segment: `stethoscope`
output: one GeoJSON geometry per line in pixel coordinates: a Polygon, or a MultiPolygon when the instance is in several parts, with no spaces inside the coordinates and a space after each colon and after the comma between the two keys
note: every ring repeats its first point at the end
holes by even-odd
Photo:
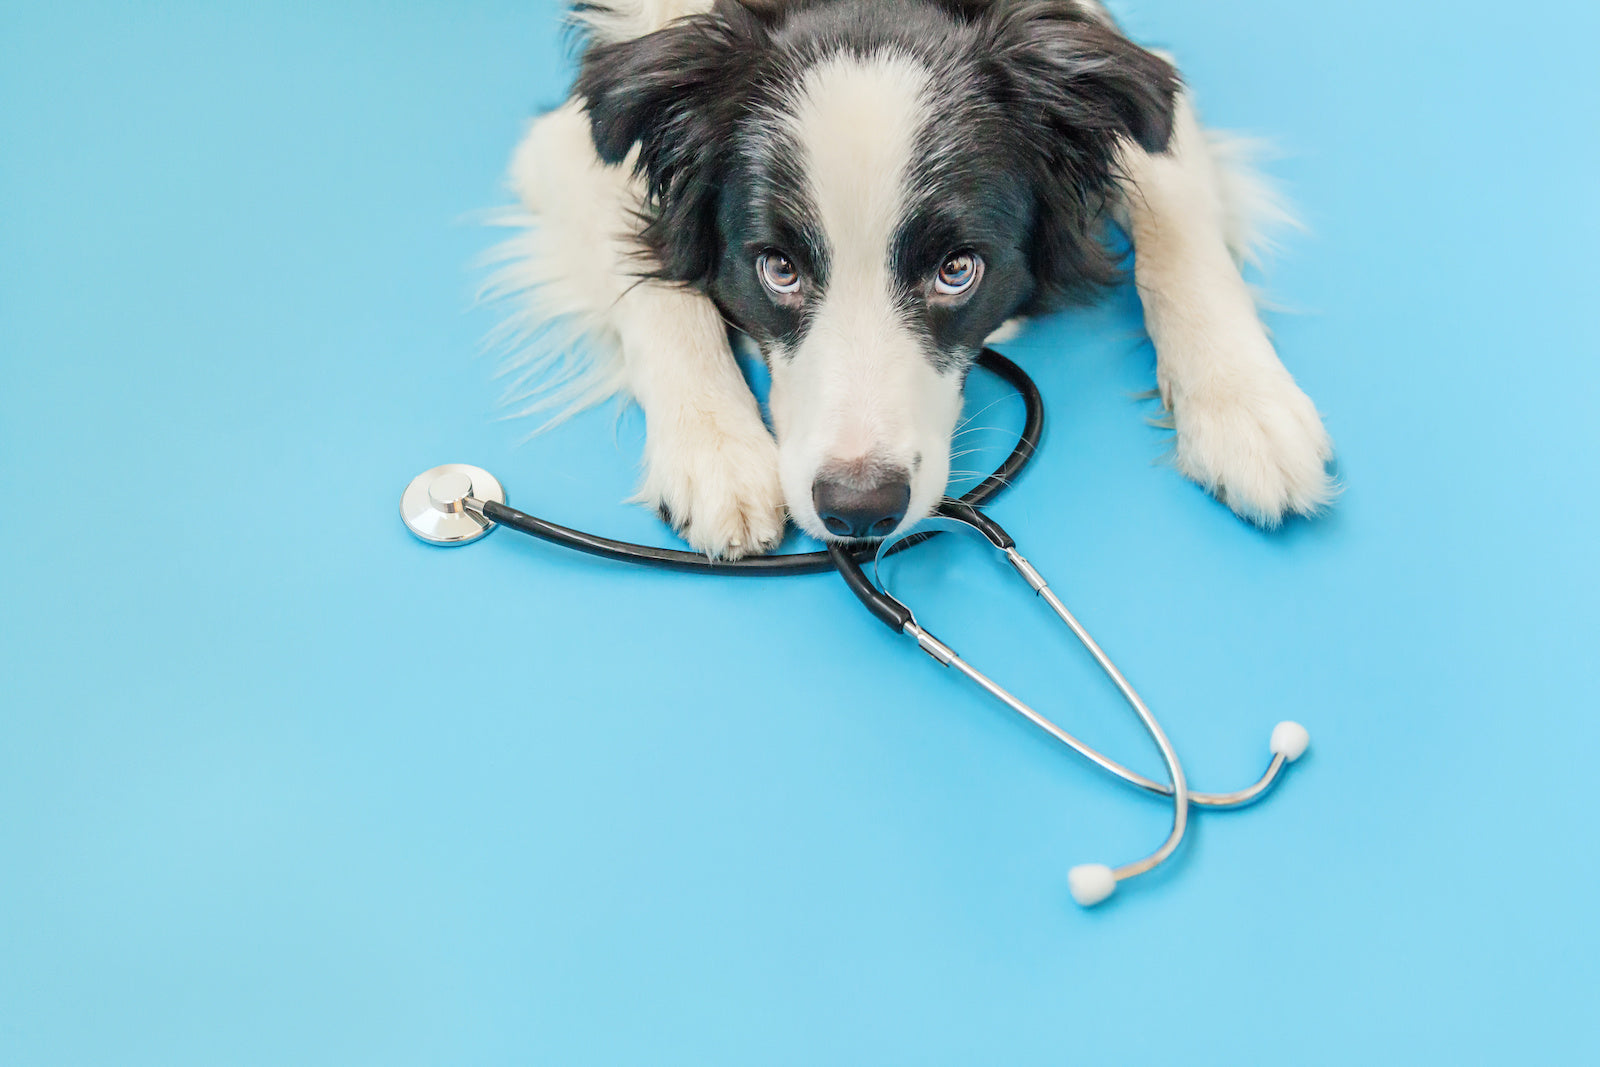
{"type": "Polygon", "coordinates": [[[721,561],[691,552],[621,542],[566,528],[509,507],[501,484],[485,470],[464,464],[445,464],[422,473],[409,484],[401,499],[401,517],[414,535],[430,544],[452,546],[473,542],[500,525],[585,553],[621,561],[695,573],[764,576],[806,574],[837,570],[862,604],[892,630],[911,639],[939,664],[957,670],[995,698],[1116,779],[1151,794],[1173,798],[1172,828],[1159,848],[1143,858],[1114,868],[1099,864],[1078,865],[1068,873],[1069,890],[1080,905],[1092,906],[1110,897],[1118,884],[1154,869],[1174,853],[1185,835],[1191,805],[1217,809],[1241,808],[1262,798],[1280,779],[1286,766],[1303,755],[1310,741],[1306,728],[1290,720],[1277,724],[1270,736],[1270,762],[1256,783],[1232,793],[1191,791],[1177,753],[1145,702],[998,523],[978,509],[1015,480],[1035,454],[1043,433],[1043,401],[1034,383],[1020,367],[992,350],[983,350],[978,364],[1016,388],[1025,403],[1026,418],[1016,446],[992,475],[962,497],[942,503],[928,522],[874,545],[852,546],[829,545],[826,550],[721,561]],[[1063,622],[1119,690],[1159,750],[1167,770],[1168,782],[1152,780],[1095,750],[1010,693],[917,623],[912,611],[887,591],[880,566],[887,557],[946,531],[974,536],[997,551],[1063,622]],[[869,580],[862,567],[873,563],[873,579],[869,580]]]}

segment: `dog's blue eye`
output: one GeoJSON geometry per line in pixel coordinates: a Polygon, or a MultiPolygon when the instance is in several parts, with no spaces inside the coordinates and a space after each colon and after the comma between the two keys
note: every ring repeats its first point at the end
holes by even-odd
{"type": "Polygon", "coordinates": [[[934,280],[934,289],[938,294],[948,296],[957,296],[965,293],[975,286],[982,274],[983,264],[981,258],[974,252],[959,252],[951,255],[944,261],[934,280]]]}
{"type": "Polygon", "coordinates": [[[763,284],[774,293],[780,295],[790,295],[798,292],[801,282],[800,274],[791,260],[781,252],[772,251],[763,253],[757,258],[757,268],[763,284]]]}

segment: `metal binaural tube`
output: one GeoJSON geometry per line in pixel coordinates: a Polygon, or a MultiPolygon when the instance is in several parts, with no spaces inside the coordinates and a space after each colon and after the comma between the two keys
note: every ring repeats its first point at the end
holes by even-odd
{"type": "Polygon", "coordinates": [[[1186,831],[1190,798],[1185,775],[1180,760],[1161,726],[1135,690],[1084,627],[1049,588],[1042,576],[1013,546],[1005,551],[1007,558],[1073,633],[1117,687],[1133,710],[1160,751],[1168,770],[1174,806],[1173,825],[1168,837],[1156,851],[1143,859],[1114,869],[1113,875],[1117,882],[1147,872],[1162,862],[1176,850],[1186,831]]]}
{"type": "MultiPolygon", "coordinates": [[[[1153,780],[1099,752],[1021,700],[966,661],[913,619],[901,631],[916,640],[920,647],[942,665],[953,667],[994,697],[1088,761],[1129,784],[1155,796],[1173,797],[1174,785],[1153,780]]],[[[1040,573],[1013,547],[1003,551],[1012,566],[1072,631],[1136,711],[1143,709],[1141,721],[1154,718],[1134,688],[1050,588],[1040,573]]],[[[1219,809],[1230,809],[1249,805],[1259,799],[1274,786],[1290,759],[1276,753],[1259,779],[1243,789],[1222,793],[1188,790],[1189,804],[1219,809]]],[[[958,518],[943,528],[972,527],[958,518]]]]}
{"type": "MultiPolygon", "coordinates": [[[[930,656],[943,665],[953,667],[998,700],[1085,759],[1128,784],[1154,796],[1173,797],[1173,786],[1149,778],[1094,749],[1018,698],[966,661],[936,637],[914,622],[904,629],[930,656]]],[[[1263,775],[1252,785],[1228,794],[1189,790],[1188,799],[1191,805],[1224,810],[1246,806],[1258,800],[1275,784],[1288,761],[1283,755],[1275,755],[1263,775]]]]}
{"type": "Polygon", "coordinates": [[[1142,859],[1114,868],[1091,864],[1074,868],[1069,878],[1075,898],[1085,906],[1097,903],[1113,893],[1116,884],[1152,870],[1172,855],[1186,834],[1190,804],[1220,809],[1243,807],[1261,798],[1280,778],[1284,768],[1304,750],[1307,734],[1295,723],[1278,724],[1270,745],[1273,755],[1265,772],[1251,786],[1229,793],[1192,792],[1176,751],[1148,706],[1095,640],[1002,531],[995,536],[957,515],[945,517],[979,534],[1002,551],[1017,572],[1070,630],[1118,689],[1160,751],[1171,781],[1164,783],[1146,777],[1094,749],[1021,700],[966,661],[923,627],[896,601],[908,620],[900,629],[939,663],[956,669],[996,699],[1102,770],[1147,793],[1172,799],[1173,817],[1170,831],[1160,847],[1142,859]]]}

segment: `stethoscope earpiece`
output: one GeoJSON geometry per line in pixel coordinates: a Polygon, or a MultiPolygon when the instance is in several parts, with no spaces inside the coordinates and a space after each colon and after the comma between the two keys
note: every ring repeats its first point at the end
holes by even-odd
{"type": "Polygon", "coordinates": [[[1276,725],[1272,733],[1269,744],[1271,753],[1275,756],[1281,756],[1289,762],[1295,762],[1302,756],[1309,746],[1310,738],[1308,730],[1299,723],[1292,721],[1283,721],[1276,725]]]}
{"type": "Polygon", "coordinates": [[[1069,889],[1076,903],[1084,907],[1092,907],[1101,903],[1114,894],[1117,884],[1117,878],[1112,868],[1099,864],[1084,864],[1073,867],[1068,874],[1069,889]]]}

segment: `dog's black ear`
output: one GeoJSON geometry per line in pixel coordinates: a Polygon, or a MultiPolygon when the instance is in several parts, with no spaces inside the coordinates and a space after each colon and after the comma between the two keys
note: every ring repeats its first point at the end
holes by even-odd
{"type": "Polygon", "coordinates": [[[1150,152],[1165,151],[1171,135],[1179,76],[1171,64],[1128,40],[1109,24],[1086,12],[1075,0],[1023,0],[1013,3],[996,3],[987,13],[993,27],[993,54],[1018,101],[1026,106],[1033,119],[1058,140],[1086,150],[1103,149],[1105,140],[1127,136],[1150,152]]]}
{"type": "Polygon", "coordinates": [[[741,117],[765,30],[759,18],[734,0],[720,0],[710,13],[687,17],[639,39],[591,45],[583,58],[574,93],[583,99],[597,153],[608,164],[622,163],[637,145],[634,171],[645,178],[649,200],[642,238],[659,263],[652,273],[667,280],[704,284],[715,273],[719,244],[715,223],[718,193],[734,129],[741,117]]]}
{"type": "Polygon", "coordinates": [[[1084,296],[1119,277],[1118,264],[1103,242],[1103,207],[1114,192],[1120,146],[1128,138],[1153,153],[1165,150],[1171,137],[1179,78],[1172,65],[1125,39],[1116,29],[1072,0],[997,0],[979,17],[986,23],[1002,105],[1016,127],[1037,204],[1031,251],[1033,274],[1039,286],[1027,310],[1037,313],[1084,296]]]}

